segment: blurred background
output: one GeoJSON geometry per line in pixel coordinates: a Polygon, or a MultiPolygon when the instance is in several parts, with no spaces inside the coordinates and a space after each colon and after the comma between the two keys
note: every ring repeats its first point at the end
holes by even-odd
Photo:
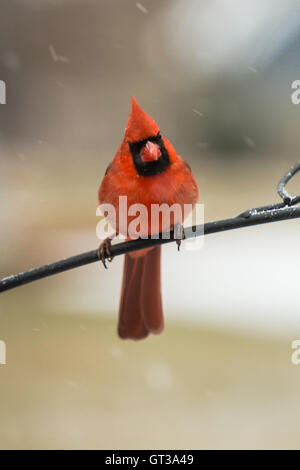
{"type": "MultiPolygon", "coordinates": [[[[7,86],[6,105],[0,105],[0,209],[1,277],[95,248],[99,243],[96,237],[97,190],[105,170],[121,142],[130,107],[130,97],[135,94],[141,106],[156,120],[164,134],[190,163],[200,188],[200,202],[205,205],[205,221],[231,217],[251,207],[277,202],[276,183],[300,157],[300,107],[291,103],[291,83],[300,78],[300,5],[298,0],[201,0],[50,0],[1,0],[0,78],[7,86]]],[[[86,266],[0,295],[0,337],[7,345],[7,365],[0,367],[0,448],[111,448],[115,449],[162,448],[299,448],[300,388],[300,366],[291,365],[291,341],[300,338],[298,220],[207,236],[201,251],[178,253],[174,245],[163,248],[163,295],[166,324],[165,334],[136,343],[120,341],[115,334],[123,259],[115,259],[106,272],[100,265],[86,266]]],[[[298,177],[287,187],[293,194],[300,194],[298,177]]]]}

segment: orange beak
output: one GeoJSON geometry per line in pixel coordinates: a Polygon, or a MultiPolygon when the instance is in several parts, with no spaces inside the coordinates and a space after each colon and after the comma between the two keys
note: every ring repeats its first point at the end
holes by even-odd
{"type": "Polygon", "coordinates": [[[149,162],[158,160],[159,157],[161,157],[161,152],[159,147],[157,144],[150,141],[147,141],[141,152],[141,158],[143,162],[149,162]]]}

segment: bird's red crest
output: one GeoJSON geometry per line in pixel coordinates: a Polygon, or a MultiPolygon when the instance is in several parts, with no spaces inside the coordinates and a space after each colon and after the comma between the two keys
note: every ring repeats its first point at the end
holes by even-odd
{"type": "Polygon", "coordinates": [[[132,108],[130,113],[125,131],[125,140],[132,142],[136,142],[141,140],[146,139],[151,136],[155,136],[159,132],[159,128],[155,122],[138,104],[134,95],[132,98],[132,108]]]}

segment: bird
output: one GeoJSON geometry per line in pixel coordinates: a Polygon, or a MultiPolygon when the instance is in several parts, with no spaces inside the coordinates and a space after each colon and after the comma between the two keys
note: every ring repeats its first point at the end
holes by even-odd
{"type": "MultiPolygon", "coordinates": [[[[127,208],[136,204],[141,204],[148,209],[147,219],[149,223],[146,230],[141,234],[142,238],[153,235],[153,227],[151,230],[151,205],[167,204],[169,208],[174,204],[178,204],[181,209],[186,204],[193,208],[198,200],[199,190],[189,165],[183,158],[179,156],[173,146],[161,133],[157,124],[139,105],[134,95],[131,99],[132,104],[125,131],[124,138],[113,160],[108,167],[98,191],[99,204],[111,204],[116,212],[116,217],[113,221],[108,219],[113,226],[116,235],[122,234],[127,240],[132,238],[128,232],[119,222],[121,209],[120,202],[120,196],[127,197],[127,208]]],[[[161,289],[161,245],[125,254],[122,285],[118,319],[118,336],[123,339],[141,340],[151,334],[160,334],[164,328],[164,320],[161,289]]],[[[174,213],[167,223],[160,218],[156,231],[161,232],[172,229],[183,224],[183,216],[174,213]]],[[[99,257],[105,266],[105,258],[112,260],[110,249],[111,238],[107,238],[99,247],[99,257]]],[[[127,212],[124,217],[128,227],[133,218],[127,212]]]]}

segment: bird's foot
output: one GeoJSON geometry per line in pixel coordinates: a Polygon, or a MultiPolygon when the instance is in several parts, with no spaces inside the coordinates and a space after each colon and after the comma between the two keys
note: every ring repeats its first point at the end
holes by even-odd
{"type": "Polygon", "coordinates": [[[98,257],[101,262],[102,260],[102,262],[104,266],[106,270],[107,268],[106,261],[107,259],[110,263],[112,261],[114,257],[112,256],[111,251],[111,239],[112,238],[108,237],[101,243],[98,249],[98,257]]]}
{"type": "Polygon", "coordinates": [[[179,223],[175,225],[174,230],[174,238],[176,242],[178,251],[180,251],[181,242],[185,239],[185,235],[183,225],[179,223]]]}

